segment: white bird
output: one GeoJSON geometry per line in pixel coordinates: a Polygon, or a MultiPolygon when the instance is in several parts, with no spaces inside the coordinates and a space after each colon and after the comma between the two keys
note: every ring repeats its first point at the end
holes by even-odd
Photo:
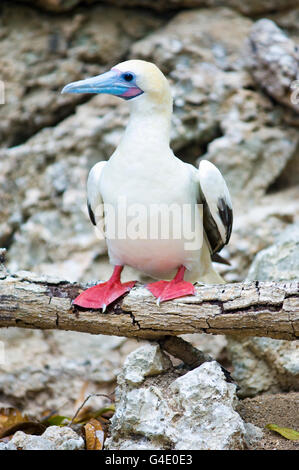
{"type": "Polygon", "coordinates": [[[120,142],[109,161],[97,163],[90,171],[87,184],[88,209],[92,223],[104,227],[110,263],[114,265],[114,271],[110,279],[84,291],[74,300],[74,304],[87,308],[100,308],[104,311],[108,305],[133,287],[136,281],[121,283],[120,277],[123,266],[128,265],[152,277],[164,280],[150,283],[146,286],[160,302],[195,293],[192,282],[198,281],[209,284],[225,282],[213,268],[211,257],[215,256],[230,239],[232,225],[232,204],[226,184],[219,170],[207,160],[202,160],[197,168],[178,159],[169,146],[172,111],[172,98],[169,83],[163,74],[154,64],[140,60],[130,60],[120,63],[102,75],[71,83],[64,87],[62,93],[108,93],[128,100],[131,109],[129,122],[120,142]],[[180,217],[169,218],[169,208],[182,209],[180,217]],[[146,230],[140,234],[140,227],[146,230]],[[167,211],[168,219],[164,217],[167,211]]]}

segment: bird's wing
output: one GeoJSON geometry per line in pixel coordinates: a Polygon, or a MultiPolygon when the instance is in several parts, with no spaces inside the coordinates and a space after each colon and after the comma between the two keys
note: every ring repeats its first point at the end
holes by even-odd
{"type": "Polygon", "coordinates": [[[99,218],[103,217],[103,208],[102,206],[103,202],[102,197],[100,191],[100,180],[101,174],[103,169],[106,164],[106,161],[101,161],[94,165],[91,169],[88,176],[87,185],[87,203],[88,211],[91,222],[96,226],[99,222],[99,218]]]}
{"type": "Polygon", "coordinates": [[[196,173],[199,186],[200,201],[203,205],[203,225],[210,247],[211,255],[218,253],[229,241],[231,235],[233,219],[232,203],[228,189],[224,179],[219,170],[210,162],[206,160],[202,160],[196,173]]]}

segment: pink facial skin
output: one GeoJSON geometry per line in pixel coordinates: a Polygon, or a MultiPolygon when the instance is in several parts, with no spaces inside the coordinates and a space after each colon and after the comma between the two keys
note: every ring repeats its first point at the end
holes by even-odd
{"type": "Polygon", "coordinates": [[[121,97],[129,99],[135,97],[139,95],[144,92],[136,86],[129,89],[121,95],[121,97]]]}
{"type": "MultiPolygon", "coordinates": [[[[132,81],[127,83],[128,88],[127,89],[125,92],[118,96],[128,100],[140,95],[140,94],[144,93],[136,84],[136,80],[135,77],[132,81]]],[[[121,75],[124,73],[116,68],[115,68],[110,69],[118,73],[119,75],[120,80],[122,80],[121,75]]]]}

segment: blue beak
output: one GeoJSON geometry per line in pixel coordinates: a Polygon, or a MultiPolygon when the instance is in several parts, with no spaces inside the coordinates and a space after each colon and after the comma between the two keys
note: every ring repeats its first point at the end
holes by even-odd
{"type": "Polygon", "coordinates": [[[132,83],[127,83],[122,79],[121,74],[118,70],[112,70],[97,76],[83,80],[73,82],[69,84],[64,87],[61,93],[101,93],[110,94],[128,99],[135,97],[142,93],[142,90],[139,89],[136,84],[132,83]]]}

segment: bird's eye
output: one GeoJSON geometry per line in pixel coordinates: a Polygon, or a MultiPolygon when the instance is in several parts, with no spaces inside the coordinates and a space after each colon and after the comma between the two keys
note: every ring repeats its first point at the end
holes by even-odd
{"type": "Polygon", "coordinates": [[[127,72],[123,74],[122,77],[125,81],[129,82],[133,80],[134,77],[132,73],[128,72],[127,72]]]}

